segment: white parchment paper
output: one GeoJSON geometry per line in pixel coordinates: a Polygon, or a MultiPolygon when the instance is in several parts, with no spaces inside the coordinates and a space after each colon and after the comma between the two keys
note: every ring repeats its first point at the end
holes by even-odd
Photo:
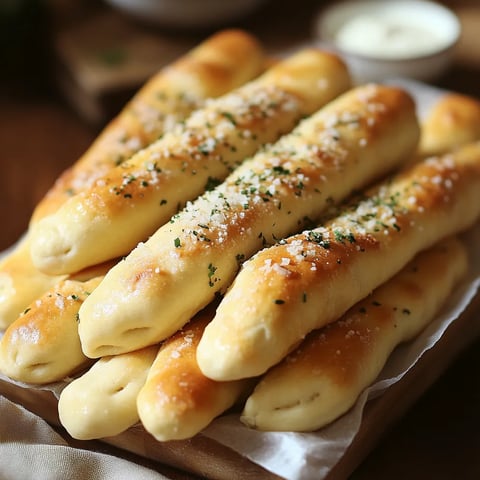
{"type": "MultiPolygon", "coordinates": [[[[203,433],[207,436],[223,444],[244,455],[254,462],[281,477],[291,480],[323,480],[342,457],[358,432],[361,425],[364,406],[368,400],[379,395],[388,387],[401,380],[404,376],[417,362],[427,350],[434,347],[450,325],[459,317],[475,296],[480,286],[480,223],[463,235],[470,254],[470,266],[469,275],[448,299],[442,310],[417,339],[399,347],[394,351],[375,383],[363,393],[352,410],[335,422],[315,433],[286,433],[253,431],[242,425],[237,416],[233,415],[222,417],[211,424],[203,433]]],[[[447,92],[416,82],[403,79],[392,79],[387,83],[399,85],[409,90],[416,100],[419,119],[423,118],[436,101],[447,92]]]]}
{"type": "MultiPolygon", "coordinates": [[[[362,394],[353,408],[346,414],[330,425],[314,433],[304,433],[260,432],[245,427],[240,421],[238,415],[228,415],[215,420],[202,434],[227,446],[279,476],[291,480],[323,480],[342,457],[360,429],[364,408],[367,401],[381,394],[386,388],[401,380],[408,371],[413,367],[426,351],[434,347],[438,341],[474,298],[480,286],[480,223],[463,235],[470,257],[470,267],[468,276],[448,299],[442,310],[418,338],[396,349],[391,356],[375,383],[362,394]]],[[[387,82],[407,88],[416,99],[419,117],[422,118],[428,110],[445,92],[419,83],[401,79],[394,79],[387,82]]],[[[61,382],[48,385],[40,388],[52,391],[58,396],[65,384],[61,382]]],[[[26,387],[32,387],[11,381],[0,373],[0,379],[26,387]]]]}

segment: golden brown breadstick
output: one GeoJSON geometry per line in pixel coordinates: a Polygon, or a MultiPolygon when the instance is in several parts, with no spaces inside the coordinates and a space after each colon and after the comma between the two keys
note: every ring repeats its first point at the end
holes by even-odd
{"type": "Polygon", "coordinates": [[[158,346],[152,346],[147,348],[121,355],[109,357],[104,357],[96,362],[88,371],[68,384],[61,392],[58,405],[59,417],[62,424],[72,437],[81,440],[97,439],[116,435],[121,433],[139,421],[136,405],[136,400],[138,393],[146,380],[147,374],[158,350],[158,346]]]}
{"type": "Polygon", "coordinates": [[[319,429],[339,417],[353,406],[361,392],[375,380],[394,348],[398,345],[415,337],[432,319],[467,269],[467,255],[464,247],[459,240],[449,239],[421,253],[399,273],[353,307],[337,321],[322,329],[312,332],[297,349],[266,373],[247,400],[241,418],[244,423],[259,430],[280,431],[311,431],[319,429]]]}
{"type": "Polygon", "coordinates": [[[467,228],[480,217],[480,143],[475,143],[442,157],[428,159],[383,182],[360,198],[337,211],[337,216],[315,229],[303,232],[260,252],[246,262],[219,306],[215,317],[205,330],[197,351],[197,359],[204,374],[214,379],[223,381],[259,375],[279,361],[299,343],[308,332],[334,321],[349,308],[401,269],[417,253],[445,237],[467,228]]]}
{"type": "Polygon", "coordinates": [[[24,236],[0,262],[0,330],[7,328],[25,309],[28,305],[63,278],[65,276],[51,276],[38,271],[33,265],[30,254],[30,245],[28,236],[24,236]]]}
{"type": "Polygon", "coordinates": [[[397,166],[415,151],[419,134],[413,101],[404,91],[396,88],[369,85],[349,91],[304,121],[292,132],[273,145],[264,149],[233,172],[226,182],[189,205],[109,272],[99,288],[81,310],[80,333],[85,354],[95,357],[126,351],[157,342],[169,336],[184,325],[197,312],[227,288],[238,269],[239,261],[249,257],[264,245],[300,230],[306,219],[316,219],[324,209],[397,166]]]}
{"type": "Polygon", "coordinates": [[[234,167],[264,144],[274,141],[283,133],[289,132],[302,117],[311,113],[349,87],[349,77],[345,66],[336,56],[316,50],[304,50],[277,64],[257,79],[218,99],[213,100],[190,116],[183,127],[167,134],[98,180],[92,188],[82,192],[69,200],[54,214],[35,223],[31,229],[32,246],[31,251],[34,264],[41,270],[52,274],[70,272],[128,253],[139,241],[145,240],[187,201],[194,198],[226,177],[234,167]]]}
{"type": "Polygon", "coordinates": [[[213,316],[213,309],[205,309],[181,331],[165,342],[161,348],[148,374],[148,378],[137,397],[137,406],[140,419],[146,430],[160,441],[184,439],[192,437],[204,428],[216,417],[232,406],[246,390],[249,385],[249,381],[216,382],[207,378],[200,372],[196,360],[196,348],[206,324],[213,316]]]}
{"type": "Polygon", "coordinates": [[[435,155],[442,154],[468,143],[480,140],[480,101],[472,97],[455,93],[447,93],[436,102],[422,122],[422,133],[419,146],[418,153],[420,157],[425,157],[435,155]]]}
{"type": "Polygon", "coordinates": [[[59,381],[91,363],[91,360],[85,357],[82,351],[78,334],[78,312],[81,304],[99,283],[102,277],[97,277],[85,282],[69,280],[62,280],[32,303],[7,329],[0,342],[0,371],[12,379],[28,383],[39,384],[59,381]]]}
{"type": "Polygon", "coordinates": [[[64,172],[36,208],[33,214],[32,222],[53,213],[71,196],[93,185],[97,179],[106,174],[110,169],[126,160],[133,154],[159,138],[164,133],[172,129],[177,122],[182,121],[195,109],[202,105],[207,98],[219,96],[259,75],[263,69],[265,58],[262,48],[254,37],[244,31],[231,29],[220,32],[208,38],[198,46],[170,65],[164,68],[147,82],[121,111],[118,116],[109,123],[92,145],[77,162],[74,166],[64,172]]]}

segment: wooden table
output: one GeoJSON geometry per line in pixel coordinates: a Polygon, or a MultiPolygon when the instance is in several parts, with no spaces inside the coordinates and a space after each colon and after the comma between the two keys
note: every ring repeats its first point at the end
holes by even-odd
{"type": "MultiPolygon", "coordinates": [[[[9,246],[25,231],[33,208],[59,173],[76,159],[96,136],[99,127],[92,127],[76,115],[55,91],[49,75],[33,62],[35,70],[23,70],[20,76],[5,86],[1,95],[0,142],[0,251],[9,246]],[[31,75],[28,79],[24,76],[29,71],[31,75]]],[[[441,377],[395,426],[387,431],[380,442],[352,476],[353,480],[396,479],[458,479],[480,479],[480,339],[464,351],[441,377]]],[[[301,42],[307,31],[312,13],[318,9],[318,2],[317,1],[276,2],[239,24],[257,34],[266,44],[275,47],[301,42]],[[264,28],[267,14],[269,29],[264,28]]],[[[480,53],[476,49],[476,39],[472,40],[480,29],[480,9],[471,2],[452,2],[459,12],[468,34],[463,38],[453,68],[442,78],[438,80],[437,85],[480,97],[480,53]]]]}

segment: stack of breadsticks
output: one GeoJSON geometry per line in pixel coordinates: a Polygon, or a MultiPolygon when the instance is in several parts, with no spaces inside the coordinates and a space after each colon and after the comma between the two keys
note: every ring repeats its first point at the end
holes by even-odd
{"type": "Polygon", "coordinates": [[[362,391],[374,381],[395,346],[416,337],[432,319],[468,269],[467,251],[455,235],[474,225],[480,217],[480,102],[460,95],[445,95],[420,126],[412,96],[398,87],[372,84],[353,87],[343,62],[333,54],[308,48],[278,62],[268,61],[255,39],[242,31],[222,31],[150,80],[72,168],[63,174],[35,210],[25,238],[0,264],[0,327],[6,330],[0,342],[0,371],[12,379],[36,385],[68,379],[57,404],[61,422],[74,438],[87,439],[116,435],[139,422],[159,441],[191,438],[234,404],[243,410],[240,418],[246,425],[263,430],[310,431],[323,427],[350,409],[362,391]]]}

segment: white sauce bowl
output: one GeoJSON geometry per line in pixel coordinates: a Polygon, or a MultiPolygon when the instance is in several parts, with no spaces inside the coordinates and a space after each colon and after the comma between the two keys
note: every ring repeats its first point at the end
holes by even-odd
{"type": "Polygon", "coordinates": [[[321,45],[334,50],[345,59],[356,82],[361,83],[395,77],[405,77],[423,81],[431,81],[445,72],[451,61],[453,49],[459,38],[461,31],[460,22],[454,13],[440,4],[426,0],[356,0],[337,3],[322,11],[315,24],[315,35],[321,45]]]}

